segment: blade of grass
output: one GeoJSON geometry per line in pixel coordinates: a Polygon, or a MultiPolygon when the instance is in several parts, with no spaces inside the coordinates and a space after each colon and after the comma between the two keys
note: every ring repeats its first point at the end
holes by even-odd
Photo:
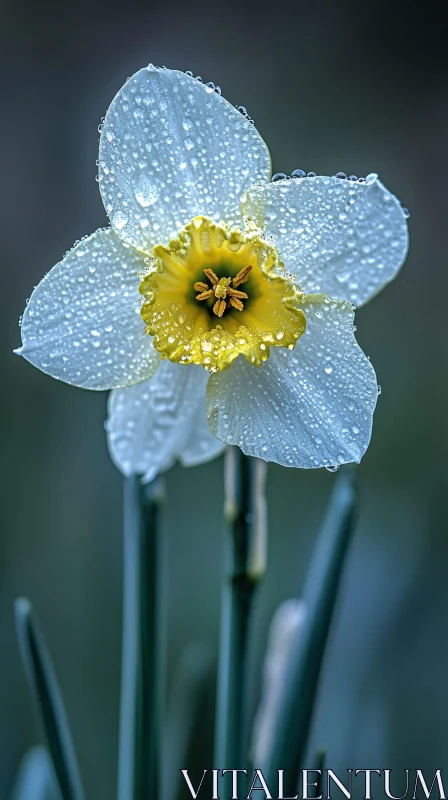
{"type": "Polygon", "coordinates": [[[288,668],[275,717],[272,722],[273,730],[272,747],[267,759],[266,770],[266,783],[274,783],[278,767],[285,770],[285,794],[294,794],[297,790],[298,777],[307,744],[322,663],[338,590],[354,525],[355,498],[355,468],[345,467],[338,477],[322,531],[319,537],[303,595],[306,611],[305,623],[292,649],[288,668]]]}
{"type": "Polygon", "coordinates": [[[264,496],[265,462],[245,456],[237,447],[230,447],[226,454],[226,513],[228,534],[227,547],[227,570],[224,579],[221,616],[221,634],[218,676],[217,703],[214,759],[216,767],[245,768],[247,733],[245,714],[248,646],[250,622],[254,592],[264,572],[266,551],[266,513],[264,496]]]}
{"type": "Polygon", "coordinates": [[[34,616],[31,603],[25,598],[18,598],[15,605],[15,618],[20,650],[30,686],[38,705],[46,736],[49,750],[63,800],[83,800],[84,792],[78,765],[61,694],[51,660],[44,640],[34,616]]]}
{"type": "Polygon", "coordinates": [[[152,483],[144,486],[137,475],[124,480],[124,558],[122,664],[119,751],[118,800],[146,800],[159,797],[160,771],[160,737],[162,685],[161,599],[160,594],[161,584],[159,518],[160,505],[163,498],[163,489],[160,479],[156,478],[152,483]]]}

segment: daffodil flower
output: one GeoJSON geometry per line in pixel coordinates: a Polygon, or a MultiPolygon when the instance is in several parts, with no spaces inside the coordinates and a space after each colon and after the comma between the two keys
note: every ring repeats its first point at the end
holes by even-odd
{"type": "Polygon", "coordinates": [[[402,207],[373,174],[364,183],[337,177],[298,177],[271,182],[270,152],[251,121],[213,89],[188,74],[149,66],[130,78],[111,103],[100,134],[99,187],[111,224],[79,242],[35,289],[23,316],[21,355],[52,377],[92,390],[110,389],[108,433],[112,457],[125,474],[140,473],[148,479],[180,458],[184,464],[195,464],[217,455],[226,443],[238,445],[245,453],[288,466],[310,468],[359,462],[369,443],[378,390],[375,372],[354,337],[354,307],[363,304],[394,278],[405,257],[408,244],[407,226],[402,207]]]}

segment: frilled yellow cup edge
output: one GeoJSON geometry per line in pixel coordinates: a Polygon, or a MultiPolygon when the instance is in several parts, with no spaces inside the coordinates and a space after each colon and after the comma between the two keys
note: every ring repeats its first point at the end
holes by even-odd
{"type": "Polygon", "coordinates": [[[271,345],[292,348],[306,329],[306,319],[301,304],[303,294],[295,283],[293,276],[287,273],[273,242],[249,220],[245,221],[244,230],[218,223],[203,215],[192,219],[167,246],[157,245],[154,249],[154,256],[148,260],[148,271],[142,277],[139,289],[143,299],[141,315],[146,325],[145,331],[153,337],[154,347],[165,357],[176,363],[201,365],[212,373],[228,368],[238,355],[244,355],[250,363],[260,367],[268,357],[271,345]],[[251,267],[250,279],[245,276],[243,289],[246,298],[239,308],[229,303],[224,316],[220,317],[212,309],[218,307],[214,296],[210,298],[208,308],[202,301],[194,287],[214,270],[219,278],[226,277],[231,280],[242,274],[249,263],[251,267]]]}

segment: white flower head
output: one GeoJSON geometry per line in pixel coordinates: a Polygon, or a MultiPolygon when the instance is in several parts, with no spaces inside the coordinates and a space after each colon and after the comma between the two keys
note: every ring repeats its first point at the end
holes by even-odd
{"type": "Polygon", "coordinates": [[[110,389],[108,432],[110,453],[124,474],[140,473],[148,480],[178,459],[189,466],[215,457],[227,443],[238,445],[245,453],[288,466],[311,468],[359,462],[369,443],[378,390],[374,369],[354,339],[353,306],[365,303],[396,275],[409,247],[406,220],[401,205],[372,174],[364,183],[333,177],[298,177],[270,182],[271,166],[268,149],[251,121],[212,89],[184,73],[150,66],[137,72],[113,99],[101,131],[98,184],[112,227],[100,230],[78,243],[35,289],[23,316],[21,355],[51,376],[88,389],[110,389]]]}

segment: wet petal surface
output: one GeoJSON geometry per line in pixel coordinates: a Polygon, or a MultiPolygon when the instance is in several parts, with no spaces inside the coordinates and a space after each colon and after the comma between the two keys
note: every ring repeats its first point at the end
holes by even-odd
{"type": "Polygon", "coordinates": [[[268,180],[270,175],[270,159],[267,147],[254,127],[239,111],[211,89],[181,72],[156,68],[151,65],[130,78],[114,99],[107,113],[101,135],[99,166],[100,188],[106,210],[116,231],[123,240],[149,253],[157,242],[168,242],[193,217],[199,214],[230,223],[240,221],[240,197],[242,192],[257,180],[268,180]]]}
{"type": "Polygon", "coordinates": [[[126,386],[145,379],[156,371],[160,358],[145,330],[140,314],[139,271],[144,271],[146,267],[141,253],[123,244],[111,229],[99,230],[79,243],[47,274],[34,291],[24,313],[21,330],[23,346],[17,352],[37,367],[53,377],[80,387],[99,390],[126,386]]]}
{"type": "Polygon", "coordinates": [[[210,428],[215,436],[230,444],[236,444],[247,454],[292,467],[312,468],[360,461],[370,441],[373,414],[378,394],[376,377],[373,367],[357,343],[353,332],[353,310],[349,303],[334,301],[323,294],[304,297],[303,307],[307,321],[307,329],[292,352],[282,349],[273,350],[269,359],[258,369],[240,357],[226,371],[212,375],[207,388],[207,415],[210,428]]]}
{"type": "Polygon", "coordinates": [[[188,467],[215,458],[226,446],[212,436],[207,425],[205,411],[205,395],[208,373],[201,367],[193,365],[185,366],[174,364],[167,359],[161,363],[155,376],[144,382],[125,389],[113,391],[109,397],[108,441],[111,457],[118,468],[126,475],[141,474],[146,482],[153,479],[158,472],[168,469],[179,459],[188,467]]]}
{"type": "Polygon", "coordinates": [[[315,177],[280,181],[251,189],[243,199],[243,212],[256,220],[258,224],[265,224],[268,233],[276,237],[276,245],[287,269],[296,275],[301,288],[308,293],[324,292],[333,297],[344,299],[358,306],[366,302],[395,277],[405,259],[408,247],[408,233],[406,219],[399,201],[374,177],[365,184],[328,177],[315,177]]]}

